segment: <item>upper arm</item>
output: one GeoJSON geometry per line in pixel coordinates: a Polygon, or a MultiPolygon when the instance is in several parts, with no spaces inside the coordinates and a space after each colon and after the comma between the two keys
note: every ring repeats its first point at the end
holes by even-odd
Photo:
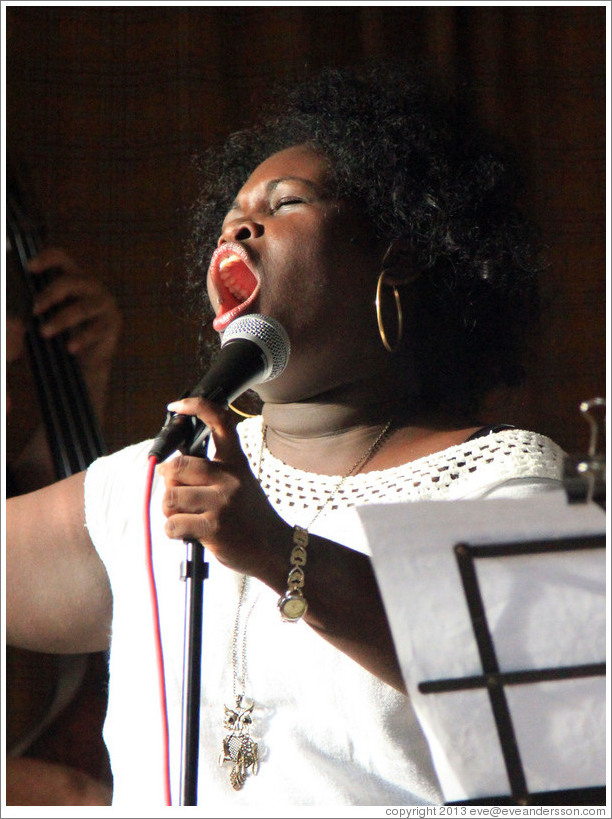
{"type": "Polygon", "coordinates": [[[9,499],[6,506],[6,609],[7,643],[36,651],[75,653],[98,651],[108,648],[112,610],[112,597],[107,573],[91,541],[85,524],[84,501],[84,473],[79,473],[35,492],[9,499]]]}

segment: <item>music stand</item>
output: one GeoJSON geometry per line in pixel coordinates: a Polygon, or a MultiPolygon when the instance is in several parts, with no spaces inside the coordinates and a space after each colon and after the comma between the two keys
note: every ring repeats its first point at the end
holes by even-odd
{"type": "Polygon", "coordinates": [[[527,805],[605,805],[605,787],[587,787],[530,793],[512,718],[504,687],[512,685],[530,685],[552,680],[565,680],[605,675],[605,662],[579,664],[546,668],[516,670],[504,673],[500,668],[475,565],[478,559],[502,559],[507,556],[545,554],[562,551],[605,548],[605,536],[601,535],[553,540],[479,545],[464,543],[457,544],[454,550],[482,666],[482,674],[469,677],[426,681],[419,684],[419,691],[424,694],[436,694],[470,688],[486,688],[492,709],[509,782],[511,793],[473,800],[464,800],[445,803],[451,805],[479,804],[499,805],[504,804],[527,805]]]}
{"type": "Polygon", "coordinates": [[[593,503],[570,504],[563,490],[519,500],[479,500],[370,506],[356,510],[370,550],[409,696],[428,741],[445,802],[449,805],[605,804],[605,611],[605,514],[593,503]],[[560,740],[578,729],[575,723],[585,731],[575,746],[560,740]],[[533,723],[543,715],[545,704],[553,709],[540,728],[533,723]],[[580,748],[578,764],[571,755],[574,747],[580,748]],[[561,633],[555,634],[555,623],[562,622],[561,633]],[[540,732],[543,750],[539,755],[540,732]]]}

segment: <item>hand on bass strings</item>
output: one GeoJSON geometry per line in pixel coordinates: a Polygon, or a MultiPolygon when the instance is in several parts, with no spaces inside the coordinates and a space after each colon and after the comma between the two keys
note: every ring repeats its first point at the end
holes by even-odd
{"type": "Polygon", "coordinates": [[[29,270],[34,275],[41,275],[51,270],[59,271],[36,297],[33,304],[33,313],[41,318],[40,332],[43,337],[52,338],[65,333],[66,349],[76,356],[95,403],[101,402],[100,391],[105,385],[119,341],[122,319],[116,300],[106,286],[98,279],[84,274],[73,258],[60,248],[49,248],[42,251],[29,262],[29,270]]]}

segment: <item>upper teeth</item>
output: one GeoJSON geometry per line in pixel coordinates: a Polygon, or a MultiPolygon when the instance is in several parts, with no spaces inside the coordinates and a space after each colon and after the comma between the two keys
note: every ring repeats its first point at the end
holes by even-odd
{"type": "Polygon", "coordinates": [[[231,254],[222,259],[219,265],[219,270],[223,284],[237,298],[243,301],[247,299],[251,292],[249,287],[244,287],[241,281],[237,281],[234,273],[231,269],[226,271],[225,268],[231,263],[242,262],[241,258],[236,254],[231,254]]]}
{"type": "Polygon", "coordinates": [[[240,262],[241,261],[240,257],[236,254],[230,254],[222,259],[219,264],[219,270],[222,270],[230,263],[240,262]]]}

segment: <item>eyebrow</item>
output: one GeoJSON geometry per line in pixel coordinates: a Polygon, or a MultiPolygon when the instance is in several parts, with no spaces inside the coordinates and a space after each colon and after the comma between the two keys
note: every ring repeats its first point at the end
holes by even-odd
{"type": "MultiPolygon", "coordinates": [[[[310,188],[315,193],[319,195],[325,192],[315,183],[309,179],[290,175],[270,180],[266,185],[266,194],[268,195],[274,191],[280,184],[291,181],[301,183],[310,188]]],[[[234,210],[239,209],[239,204],[237,200],[234,200],[230,206],[230,210],[234,210]]]]}
{"type": "Polygon", "coordinates": [[[266,186],[266,190],[268,193],[274,190],[279,184],[290,181],[293,181],[301,183],[309,187],[314,191],[318,193],[320,189],[318,185],[309,179],[296,176],[287,176],[268,181],[266,186]]]}

